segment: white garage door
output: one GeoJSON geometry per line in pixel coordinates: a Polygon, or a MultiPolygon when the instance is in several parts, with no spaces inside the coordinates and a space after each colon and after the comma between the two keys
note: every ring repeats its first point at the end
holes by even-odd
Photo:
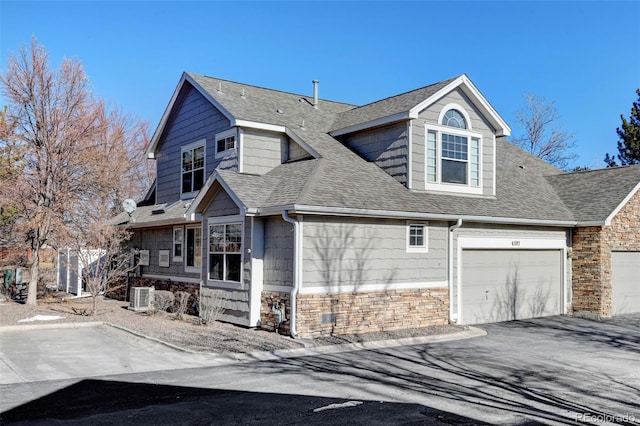
{"type": "Polygon", "coordinates": [[[563,259],[561,250],[488,250],[464,249],[462,255],[461,306],[458,320],[462,324],[477,324],[557,315],[562,313],[562,305],[563,259]]]}
{"type": "Polygon", "coordinates": [[[622,252],[614,251],[612,254],[612,261],[611,265],[612,271],[612,313],[615,315],[640,312],[640,252],[622,252]]]}

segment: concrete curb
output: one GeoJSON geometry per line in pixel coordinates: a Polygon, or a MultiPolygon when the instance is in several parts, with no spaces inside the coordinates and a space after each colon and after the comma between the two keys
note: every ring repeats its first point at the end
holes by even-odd
{"type": "Polygon", "coordinates": [[[355,351],[384,349],[402,346],[437,343],[483,336],[487,334],[484,330],[473,327],[454,333],[442,334],[365,342],[317,346],[269,351],[256,351],[244,353],[221,353],[201,352],[189,350],[108,322],[79,322],[71,323],[32,324],[24,325],[0,326],[0,332],[12,332],[41,329],[69,329],[89,327],[108,326],[121,331],[165,346],[171,349],[196,356],[206,357],[206,363],[213,366],[252,362],[269,361],[301,357],[336,354],[355,351]]]}
{"type": "Polygon", "coordinates": [[[0,332],[13,332],[30,330],[47,329],[75,328],[95,327],[108,324],[102,321],[92,321],[88,322],[69,322],[55,323],[55,322],[40,324],[24,324],[5,326],[0,326],[0,332]]]}
{"type": "Polygon", "coordinates": [[[469,329],[453,333],[414,337],[365,342],[330,345],[270,351],[258,351],[239,354],[212,354],[216,359],[216,364],[221,365],[237,362],[271,361],[275,360],[300,357],[325,355],[364,350],[372,350],[385,349],[402,346],[426,344],[451,341],[483,336],[487,334],[485,331],[474,327],[469,327],[469,329]]]}

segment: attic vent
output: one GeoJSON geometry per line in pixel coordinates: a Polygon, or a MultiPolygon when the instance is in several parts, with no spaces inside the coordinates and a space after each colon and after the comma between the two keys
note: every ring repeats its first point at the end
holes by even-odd
{"type": "Polygon", "coordinates": [[[280,109],[278,109],[275,111],[279,114],[284,114],[284,111],[280,109]]]}
{"type": "Polygon", "coordinates": [[[162,209],[151,210],[151,215],[157,215],[164,214],[166,210],[162,209]]]}

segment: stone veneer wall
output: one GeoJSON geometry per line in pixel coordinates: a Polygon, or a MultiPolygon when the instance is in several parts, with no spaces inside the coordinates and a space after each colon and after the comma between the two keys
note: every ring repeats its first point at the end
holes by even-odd
{"type": "Polygon", "coordinates": [[[278,332],[282,334],[290,334],[290,322],[289,320],[291,311],[290,308],[290,293],[285,293],[266,291],[262,291],[261,298],[260,327],[272,331],[273,331],[275,327],[276,313],[271,308],[284,306],[285,310],[285,321],[279,325],[278,332]]]}
{"type": "Polygon", "coordinates": [[[611,257],[611,251],[640,251],[640,192],[637,192],[613,219],[610,226],[598,227],[586,227],[576,229],[573,234],[572,274],[573,278],[572,287],[573,298],[572,309],[574,315],[598,318],[606,318],[612,316],[611,257]]]}
{"type": "MultiPolygon", "coordinates": [[[[431,289],[418,289],[328,294],[300,294],[297,298],[297,315],[296,330],[300,338],[312,338],[329,335],[357,334],[422,327],[447,324],[449,313],[449,296],[447,288],[435,288],[431,289]]],[[[261,322],[263,327],[273,329],[275,316],[271,311],[272,303],[285,303],[287,308],[286,315],[287,321],[280,328],[281,332],[289,332],[290,305],[289,294],[280,293],[262,292],[261,322]]]]}
{"type": "MultiPolygon", "coordinates": [[[[131,277],[129,283],[129,295],[132,287],[153,287],[157,290],[164,290],[173,292],[184,291],[192,294],[189,300],[190,305],[197,300],[199,291],[199,284],[191,283],[187,283],[168,280],[161,280],[137,277],[131,277]]],[[[123,278],[122,282],[115,286],[107,292],[107,296],[115,299],[125,301],[126,282],[123,278]]]]}

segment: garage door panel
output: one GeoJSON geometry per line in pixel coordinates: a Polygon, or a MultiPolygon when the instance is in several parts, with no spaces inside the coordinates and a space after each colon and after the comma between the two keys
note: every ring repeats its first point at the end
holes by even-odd
{"type": "Polygon", "coordinates": [[[554,315],[561,313],[562,275],[562,255],[560,250],[463,250],[461,322],[465,324],[476,324],[554,315]]]}
{"type": "Polygon", "coordinates": [[[611,280],[612,286],[612,307],[613,315],[627,314],[640,312],[640,252],[627,252],[613,251],[611,263],[612,276],[611,280]]]}

